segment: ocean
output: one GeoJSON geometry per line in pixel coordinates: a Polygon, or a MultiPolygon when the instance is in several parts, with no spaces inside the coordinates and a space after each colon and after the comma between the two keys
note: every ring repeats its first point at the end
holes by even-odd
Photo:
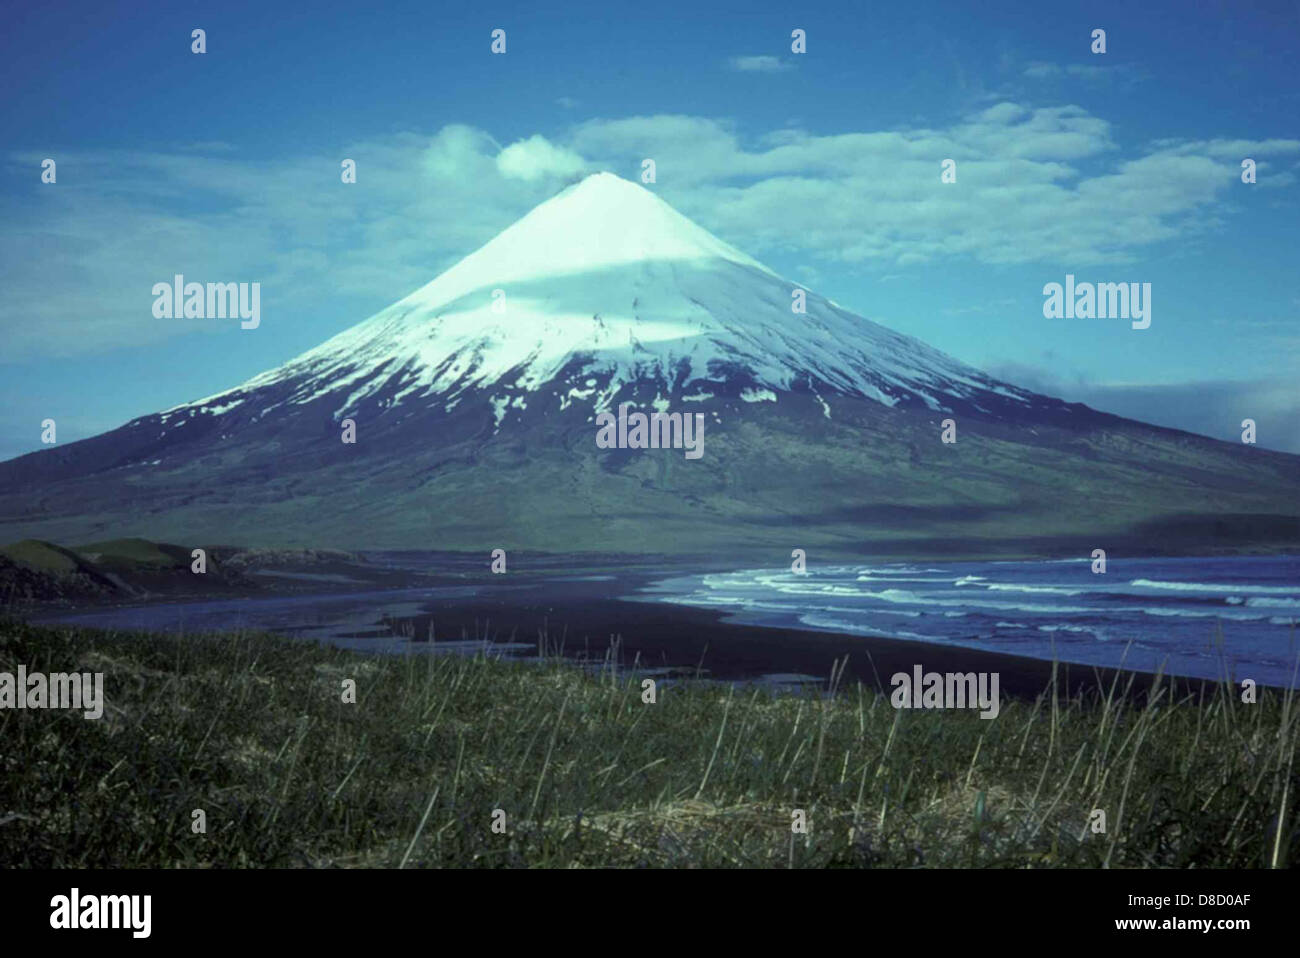
{"type": "MultiPolygon", "coordinates": [[[[1296,688],[1300,648],[1300,556],[1261,557],[1109,559],[1105,574],[1093,574],[1091,560],[810,564],[806,575],[778,569],[700,572],[668,562],[620,564],[620,560],[549,556],[516,563],[509,575],[491,576],[484,561],[475,561],[464,584],[372,591],[345,579],[330,593],[194,600],[86,610],[46,612],[34,621],[181,633],[254,629],[374,652],[432,651],[422,635],[404,634],[400,623],[447,609],[451,603],[481,604],[492,620],[505,619],[504,606],[528,604],[541,609],[553,601],[624,599],[626,623],[618,613],[617,632],[638,637],[638,604],[670,603],[718,611],[730,623],[898,639],[924,646],[958,646],[1041,659],[1210,679],[1252,680],[1261,685],[1296,688]]],[[[399,556],[375,554],[372,560],[424,572],[448,569],[450,560],[442,555],[406,553],[399,556]]],[[[531,621],[516,641],[490,642],[496,655],[526,655],[537,648],[531,621]]],[[[483,642],[440,633],[437,650],[479,652],[483,642]]]]}
{"type": "Polygon", "coordinates": [[[1262,557],[1109,559],[1104,574],[1094,574],[1091,560],[887,563],[828,565],[810,564],[806,573],[767,569],[670,577],[654,583],[655,600],[723,610],[731,622],[888,637],[938,645],[956,645],[1041,659],[1214,679],[1254,680],[1258,684],[1295,688],[1300,641],[1300,556],[1262,557]]]}

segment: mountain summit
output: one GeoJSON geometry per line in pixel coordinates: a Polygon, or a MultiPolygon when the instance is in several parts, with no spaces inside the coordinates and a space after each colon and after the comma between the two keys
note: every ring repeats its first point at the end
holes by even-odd
{"type": "Polygon", "coordinates": [[[413,296],[447,299],[483,286],[652,261],[695,261],[724,260],[771,273],[765,267],[686,218],[646,188],[604,171],[589,176],[543,203],[413,296]]]}
{"type": "Polygon", "coordinates": [[[991,379],[919,342],[860,318],[791,283],[692,222],[642,186],[599,172],[562,191],[428,284],[367,320],[280,367],[225,393],[167,411],[169,420],[262,395],[277,384],[293,384],[283,402],[293,406],[332,396],[335,419],[358,414],[375,400],[390,406],[433,403],[449,410],[473,392],[488,392],[500,419],[534,401],[565,408],[576,402],[602,412],[624,386],[653,382],[660,404],[688,386],[699,399],[723,393],[801,389],[819,398],[828,417],[833,394],[952,411],[951,400],[1031,401],[1031,394],[991,379]],[[805,300],[805,313],[791,309],[796,290],[805,300]]]}
{"type": "Polygon", "coordinates": [[[1295,492],[1300,486],[1300,458],[1222,443],[1109,416],[998,381],[908,336],[871,322],[787,280],[707,231],[637,184],[600,172],[564,189],[425,286],[314,349],[225,392],[134,420],[102,436],[0,463],[0,518],[9,536],[78,541],[131,535],[188,542],[364,547],[760,553],[777,562],[797,547],[839,553],[1051,552],[1125,542],[1149,552],[1215,548],[1273,548],[1300,541],[1295,492]],[[708,430],[705,456],[687,463],[674,450],[599,449],[595,418],[625,403],[636,409],[702,414],[708,430]],[[940,441],[946,420],[954,424],[956,442],[940,441]]]}

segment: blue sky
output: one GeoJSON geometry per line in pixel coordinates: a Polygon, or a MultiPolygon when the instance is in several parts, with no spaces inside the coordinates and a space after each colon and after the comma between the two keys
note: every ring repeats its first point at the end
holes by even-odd
{"type": "Polygon", "coordinates": [[[96,434],[140,415],[217,392],[290,358],[419,287],[559,189],[577,171],[606,169],[636,179],[645,156],[657,162],[656,192],[717,235],[838,303],[1017,383],[1123,414],[1237,441],[1243,417],[1258,421],[1260,445],[1300,452],[1300,252],[1300,90],[1294,67],[1300,12],[1296,3],[1014,4],[604,4],[323,4],[308,13],[277,4],[44,4],[9,10],[0,52],[0,458],[40,448],[40,420],[56,418],[61,443],[96,434]],[[263,320],[257,331],[219,320],[155,320],[150,288],[180,272],[197,281],[261,282],[263,320]],[[1070,273],[1082,281],[1152,283],[1152,327],[1138,332],[1121,320],[1046,320],[1041,289],[1070,273]],[[357,160],[357,184],[340,183],[341,159],[357,160]],[[507,54],[490,54],[490,32],[506,29],[507,54]],[[1257,184],[1240,182],[1242,158],[1258,162],[1257,184]],[[206,30],[207,54],[190,53],[192,29],[206,30]],[[940,183],[942,159],[956,159],[957,183],[940,183]],[[43,158],[57,160],[57,183],[40,182],[43,158]],[[1090,52],[1092,29],[1106,29],[1107,53],[1090,52]],[[807,53],[790,52],[792,29],[807,31],[807,53]]]}

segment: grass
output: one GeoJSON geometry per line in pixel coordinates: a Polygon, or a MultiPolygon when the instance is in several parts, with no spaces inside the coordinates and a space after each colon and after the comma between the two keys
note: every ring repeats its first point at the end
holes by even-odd
{"type": "Polygon", "coordinates": [[[44,571],[59,573],[75,572],[85,568],[90,564],[71,550],[42,540],[26,539],[18,542],[0,546],[0,554],[13,560],[44,571]]]}
{"type": "Polygon", "coordinates": [[[1004,702],[998,719],[981,720],[971,711],[894,710],[885,696],[858,685],[819,695],[775,695],[755,687],[661,682],[657,704],[643,704],[640,682],[609,663],[598,672],[555,661],[512,663],[481,656],[368,656],[258,635],[173,638],[0,622],[0,671],[104,671],[107,702],[102,720],[86,721],[79,712],[0,710],[0,867],[452,866],[927,867],[1283,867],[1297,861],[1298,713],[1291,694],[1260,689],[1258,704],[1244,704],[1233,686],[1197,690],[1162,680],[1150,694],[1126,693],[1123,679],[1087,695],[1004,702]],[[342,703],[343,680],[356,680],[357,704],[342,703]],[[1093,808],[1106,812],[1105,833],[1087,827],[1093,808]],[[194,808],[206,812],[206,834],[191,831],[194,808]],[[796,808],[808,818],[806,835],[790,828],[796,808]],[[492,829],[497,809],[504,811],[504,833],[492,829]]]}
{"type": "Polygon", "coordinates": [[[191,551],[184,547],[137,538],[130,538],[97,542],[74,547],[77,553],[92,558],[100,568],[112,571],[128,571],[140,568],[175,569],[190,567],[191,551]]]}

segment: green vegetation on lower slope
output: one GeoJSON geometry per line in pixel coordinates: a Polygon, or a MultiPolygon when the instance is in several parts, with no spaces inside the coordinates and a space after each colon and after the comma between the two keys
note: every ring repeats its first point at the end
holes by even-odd
{"type": "Polygon", "coordinates": [[[25,539],[20,541],[0,546],[0,555],[38,570],[55,573],[72,573],[85,570],[91,565],[74,551],[43,540],[25,539]]]}
{"type": "Polygon", "coordinates": [[[191,547],[135,538],[99,542],[68,548],[40,540],[25,540],[0,547],[0,606],[24,607],[46,603],[88,603],[127,599],[137,600],[151,595],[230,594],[256,587],[243,570],[256,562],[257,554],[224,547],[208,548],[203,575],[194,574],[191,547]]]}
{"type": "Polygon", "coordinates": [[[27,539],[0,547],[0,607],[41,602],[61,602],[97,599],[120,594],[123,586],[86,558],[69,549],[46,541],[27,539]]]}
{"type": "Polygon", "coordinates": [[[1164,681],[1148,697],[1109,686],[1090,696],[1006,702],[993,721],[966,711],[902,711],[860,685],[819,697],[778,696],[758,689],[690,683],[660,687],[657,704],[644,704],[639,680],[607,669],[596,675],[562,663],[510,663],[455,655],[380,658],[255,635],[174,638],[38,627],[0,622],[0,670],[105,672],[106,705],[100,721],[73,712],[0,710],[0,864],[5,867],[212,866],[723,866],[1282,867],[1300,856],[1295,810],[1300,780],[1294,761],[1300,723],[1292,696],[1261,689],[1258,704],[1244,704],[1233,688],[1193,692],[1164,681]],[[807,813],[808,834],[791,832],[795,809],[807,813]],[[1095,808],[1106,812],[1106,832],[1087,828],[1095,808]],[[192,833],[193,810],[205,810],[206,834],[192,833]],[[341,701],[347,679],[356,681],[356,704],[341,701]],[[496,809],[504,812],[505,833],[492,831],[496,809]]]}
{"type": "Polygon", "coordinates": [[[73,547],[77,553],[95,562],[100,568],[116,571],[131,571],[141,569],[159,570],[189,568],[191,560],[191,551],[185,547],[138,538],[128,538],[93,543],[73,547]]]}

